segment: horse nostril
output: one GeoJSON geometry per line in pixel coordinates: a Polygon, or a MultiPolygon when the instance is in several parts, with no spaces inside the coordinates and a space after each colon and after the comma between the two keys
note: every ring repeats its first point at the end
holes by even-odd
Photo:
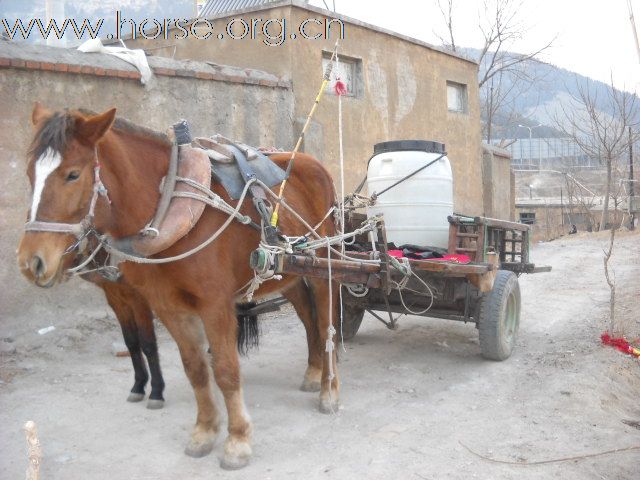
{"type": "Polygon", "coordinates": [[[44,274],[46,267],[44,260],[38,255],[34,255],[31,261],[30,265],[30,269],[36,278],[40,278],[44,274]]]}

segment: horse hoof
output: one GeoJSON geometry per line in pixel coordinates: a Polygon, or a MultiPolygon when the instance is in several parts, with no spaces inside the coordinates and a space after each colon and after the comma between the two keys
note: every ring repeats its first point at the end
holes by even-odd
{"type": "Polygon", "coordinates": [[[300,387],[300,390],[304,392],[319,392],[321,389],[321,383],[318,381],[312,381],[305,379],[302,383],[300,387]]]}
{"type": "Polygon", "coordinates": [[[162,399],[149,399],[146,407],[147,409],[154,410],[162,409],[164,406],[165,401],[162,399]]]}
{"type": "Polygon", "coordinates": [[[225,470],[237,470],[241,469],[245,467],[249,464],[250,457],[231,457],[225,455],[220,462],[220,467],[225,470]]]}
{"type": "Polygon", "coordinates": [[[131,392],[127,398],[127,402],[131,402],[133,403],[140,402],[145,399],[145,394],[143,393],[137,393],[131,392]]]}
{"type": "Polygon", "coordinates": [[[248,465],[252,454],[252,450],[248,441],[235,440],[229,437],[225,442],[224,455],[220,463],[221,468],[227,470],[238,470],[248,465]]]}
{"type": "Polygon", "coordinates": [[[193,440],[191,440],[185,449],[185,455],[195,458],[199,458],[203,457],[207,455],[212,451],[214,447],[214,443],[213,439],[203,442],[196,442],[193,440]]]}
{"type": "Polygon", "coordinates": [[[319,407],[319,411],[324,414],[328,414],[337,413],[339,409],[339,400],[334,400],[332,401],[328,399],[322,398],[324,399],[320,399],[319,407]]]}

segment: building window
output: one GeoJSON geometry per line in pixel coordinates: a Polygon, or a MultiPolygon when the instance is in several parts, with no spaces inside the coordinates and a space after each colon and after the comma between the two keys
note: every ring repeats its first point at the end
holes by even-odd
{"type": "MultiPolygon", "coordinates": [[[[338,78],[346,85],[347,91],[345,96],[354,97],[359,97],[362,89],[362,61],[361,59],[340,55],[338,62],[333,65],[330,82],[325,91],[327,93],[335,94],[335,85],[338,78]]],[[[322,74],[326,71],[328,65],[331,60],[332,52],[327,51],[323,51],[322,58],[322,74]]]]}
{"type": "Polygon", "coordinates": [[[535,223],[535,213],[533,212],[520,212],[519,216],[520,220],[520,224],[521,223],[528,225],[534,225],[535,223]]]}
{"type": "Polygon", "coordinates": [[[467,86],[463,84],[447,81],[447,92],[448,110],[453,112],[466,113],[467,111],[467,86]]]}

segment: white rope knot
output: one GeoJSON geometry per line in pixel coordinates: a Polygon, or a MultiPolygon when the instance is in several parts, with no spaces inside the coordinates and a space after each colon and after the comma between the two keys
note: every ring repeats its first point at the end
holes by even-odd
{"type": "Polygon", "coordinates": [[[328,360],[329,372],[329,381],[333,380],[335,377],[333,365],[333,351],[335,350],[335,346],[333,340],[333,336],[337,333],[333,325],[330,325],[327,332],[328,336],[325,346],[325,350],[329,356],[328,360]]]}

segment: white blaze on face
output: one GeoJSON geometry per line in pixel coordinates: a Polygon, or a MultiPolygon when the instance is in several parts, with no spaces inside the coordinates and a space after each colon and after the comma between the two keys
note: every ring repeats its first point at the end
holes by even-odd
{"type": "Polygon", "coordinates": [[[50,148],[49,148],[35,161],[35,176],[33,194],[30,215],[30,221],[35,221],[39,205],[46,181],[49,175],[59,167],[62,161],[62,156],[57,152],[50,148]]]}

